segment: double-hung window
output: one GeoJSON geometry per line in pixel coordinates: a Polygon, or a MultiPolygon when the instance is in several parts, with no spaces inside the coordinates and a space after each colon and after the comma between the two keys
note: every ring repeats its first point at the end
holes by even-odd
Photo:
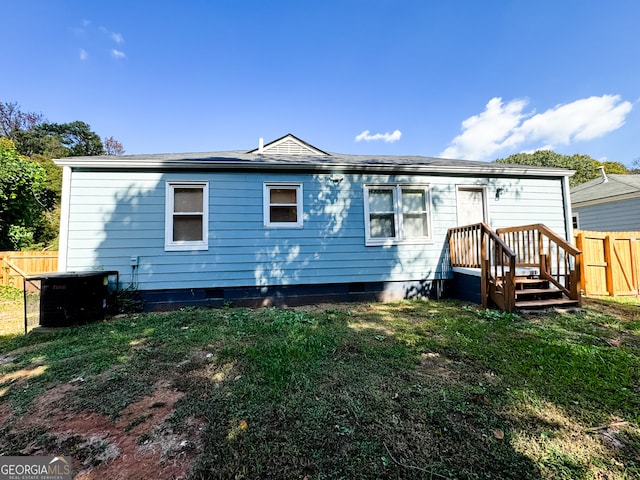
{"type": "Polygon", "coordinates": [[[265,183],[263,191],[264,225],[268,227],[295,228],[301,228],[303,224],[302,184],[298,183],[265,183]]]}
{"type": "Polygon", "coordinates": [[[166,187],[165,243],[165,250],[208,250],[208,182],[176,182],[167,182],[166,187]]]}
{"type": "Polygon", "coordinates": [[[364,186],[366,242],[367,245],[382,245],[400,243],[421,243],[431,240],[429,188],[424,185],[368,185],[364,186]]]}

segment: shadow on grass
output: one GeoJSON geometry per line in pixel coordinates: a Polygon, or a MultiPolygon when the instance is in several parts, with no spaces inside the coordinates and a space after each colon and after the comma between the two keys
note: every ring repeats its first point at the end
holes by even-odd
{"type": "MultiPolygon", "coordinates": [[[[177,432],[196,417],[207,420],[192,478],[404,478],[499,479],[580,478],[593,474],[592,462],[612,471],[638,471],[638,351],[631,345],[612,346],[607,342],[622,331],[602,326],[587,315],[560,317],[518,318],[497,315],[489,319],[457,302],[406,302],[402,303],[292,309],[239,309],[201,310],[135,316],[40,337],[0,339],[0,352],[13,351],[14,360],[0,366],[0,375],[46,366],[37,377],[0,381],[0,404],[10,402],[17,412],[27,412],[34,397],[56,385],[81,379],[65,397],[68,406],[79,411],[96,411],[115,419],[125,406],[150,393],[159,380],[182,392],[170,421],[177,432]],[[629,423],[617,438],[624,447],[605,451],[596,434],[585,432],[583,427],[605,424],[615,417],[629,423]],[[586,456],[566,447],[574,434],[592,451],[586,456]]],[[[4,429],[2,446],[14,441],[11,452],[20,450],[19,434],[4,429]]]]}
{"type": "Polygon", "coordinates": [[[182,409],[203,412],[208,421],[205,449],[193,473],[193,478],[227,478],[243,474],[251,478],[481,478],[541,478],[537,466],[511,447],[508,438],[498,438],[494,432],[507,430],[505,423],[484,401],[474,401],[485,389],[462,370],[461,365],[436,356],[425,356],[427,339],[421,347],[396,338],[394,328],[381,312],[362,316],[346,307],[327,311],[266,311],[275,318],[263,322],[245,323],[244,311],[230,311],[230,328],[242,333],[242,341],[227,349],[222,356],[239,361],[240,378],[225,385],[201,386],[196,408],[193,397],[185,396],[178,406],[178,418],[182,409]],[[429,369],[430,364],[438,368],[435,376],[429,369]]]}

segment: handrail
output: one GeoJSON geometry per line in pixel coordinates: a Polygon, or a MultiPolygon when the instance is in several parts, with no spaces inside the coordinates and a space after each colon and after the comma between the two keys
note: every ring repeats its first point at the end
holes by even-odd
{"type": "Polygon", "coordinates": [[[504,240],[485,223],[483,222],[475,224],[448,229],[450,257],[452,267],[481,268],[481,295],[483,307],[487,308],[490,298],[503,310],[510,312],[515,309],[515,284],[516,254],[504,240]]]}
{"type": "Polygon", "coordinates": [[[581,305],[581,295],[580,276],[582,257],[582,252],[543,224],[534,224],[522,226],[501,228],[496,231],[512,248],[517,253],[517,266],[529,266],[539,268],[541,278],[548,280],[572,300],[577,300],[581,305]]]}
{"type": "Polygon", "coordinates": [[[533,267],[539,269],[540,278],[548,281],[569,298],[581,304],[581,292],[580,279],[582,252],[543,224],[537,224],[497,229],[495,232],[486,223],[480,223],[452,228],[448,230],[449,239],[450,261],[452,267],[481,268],[481,294],[483,307],[487,306],[490,300],[505,311],[510,312],[515,309],[516,295],[516,267],[533,267]]]}
{"type": "Polygon", "coordinates": [[[518,232],[536,229],[557,243],[562,245],[565,250],[573,255],[577,255],[583,252],[564,239],[544,224],[533,224],[529,225],[513,227],[500,228],[495,231],[499,235],[508,232],[518,232]]]}

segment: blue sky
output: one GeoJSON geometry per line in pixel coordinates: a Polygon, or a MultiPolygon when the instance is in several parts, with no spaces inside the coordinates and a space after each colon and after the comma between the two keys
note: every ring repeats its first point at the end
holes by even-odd
{"type": "Polygon", "coordinates": [[[24,111],[42,112],[51,122],[86,121],[101,137],[113,136],[123,144],[127,154],[208,151],[257,148],[259,136],[268,142],[290,132],[326,151],[357,154],[411,154],[492,161],[517,152],[548,148],[563,154],[579,153],[627,164],[640,157],[640,2],[635,0],[409,1],[396,0],[142,1],[22,1],[2,2],[3,26],[0,30],[0,101],[18,103],[24,111]]]}

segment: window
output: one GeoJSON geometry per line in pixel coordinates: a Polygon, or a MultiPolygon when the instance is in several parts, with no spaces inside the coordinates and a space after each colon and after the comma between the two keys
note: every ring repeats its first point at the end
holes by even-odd
{"type": "Polygon", "coordinates": [[[431,239],[430,225],[429,198],[429,191],[427,186],[402,185],[370,185],[365,187],[365,213],[366,245],[380,245],[398,243],[420,243],[431,239]]]}
{"type": "Polygon", "coordinates": [[[166,190],[165,248],[165,250],[208,250],[208,182],[168,182],[166,190]]]}
{"type": "Polygon", "coordinates": [[[573,229],[579,229],[579,217],[578,213],[573,213],[572,218],[572,223],[573,229]]]}
{"type": "Polygon", "coordinates": [[[302,188],[302,184],[277,184],[264,184],[264,198],[263,202],[264,208],[264,226],[271,227],[298,228],[303,226],[302,188]]]}

